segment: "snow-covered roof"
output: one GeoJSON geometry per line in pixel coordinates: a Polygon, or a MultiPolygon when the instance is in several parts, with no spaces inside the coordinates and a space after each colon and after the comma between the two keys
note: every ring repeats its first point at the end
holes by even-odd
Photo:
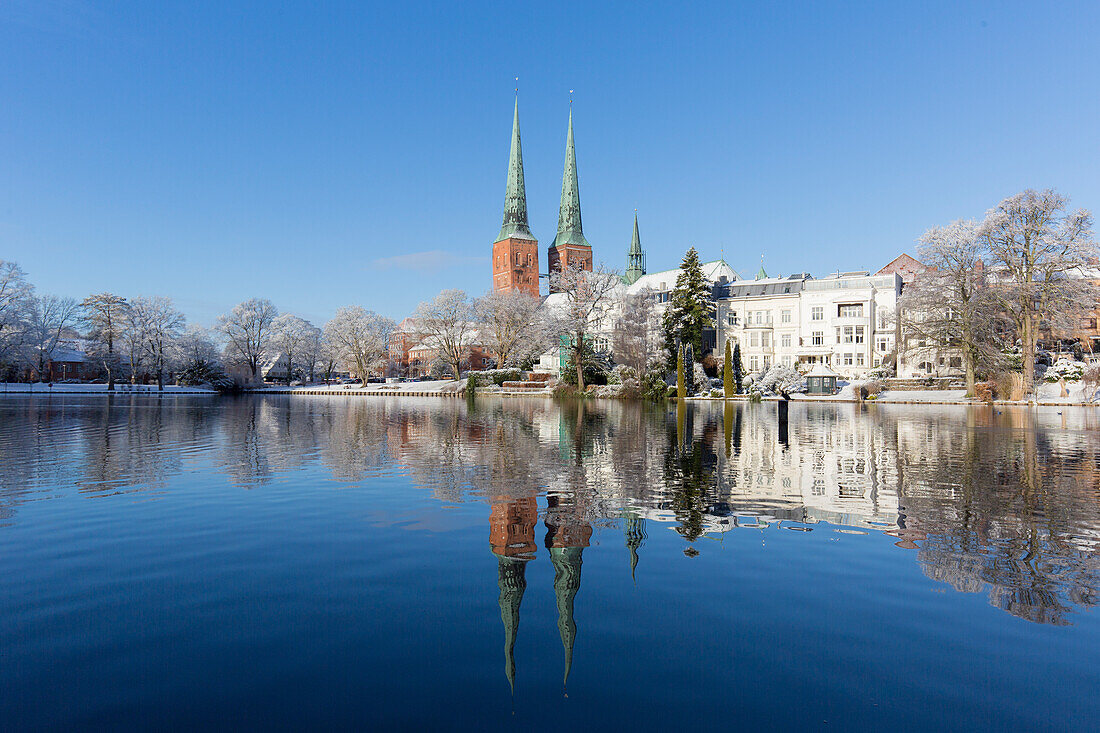
{"type": "Polygon", "coordinates": [[[799,273],[785,277],[773,277],[756,280],[741,280],[730,283],[726,288],[726,293],[721,297],[736,298],[778,295],[796,295],[802,288],[804,282],[811,277],[806,273],[799,273]]]}
{"type": "MultiPolygon", "coordinates": [[[[650,273],[642,276],[627,288],[627,292],[634,293],[647,289],[658,291],[670,290],[675,287],[676,280],[681,272],[680,267],[668,270],[650,273]]],[[[702,263],[701,267],[705,279],[711,283],[717,282],[724,276],[728,282],[741,279],[737,273],[722,259],[702,263]]]]}
{"type": "Polygon", "coordinates": [[[832,370],[828,365],[822,362],[817,362],[809,372],[804,375],[806,377],[839,377],[840,375],[832,370]]]}

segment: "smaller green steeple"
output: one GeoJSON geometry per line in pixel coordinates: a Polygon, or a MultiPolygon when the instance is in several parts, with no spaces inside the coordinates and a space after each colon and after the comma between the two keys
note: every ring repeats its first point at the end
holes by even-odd
{"type": "Polygon", "coordinates": [[[637,214],[637,210],[635,210],[633,234],[630,248],[628,254],[628,265],[622,279],[625,284],[630,285],[637,281],[640,277],[646,274],[645,255],[640,245],[640,239],[637,214]]]}
{"type": "Polygon", "coordinates": [[[764,256],[762,253],[761,258],[761,266],[755,278],[757,280],[761,280],[766,279],[769,277],[766,271],[765,271],[763,262],[764,260],[764,256]]]}

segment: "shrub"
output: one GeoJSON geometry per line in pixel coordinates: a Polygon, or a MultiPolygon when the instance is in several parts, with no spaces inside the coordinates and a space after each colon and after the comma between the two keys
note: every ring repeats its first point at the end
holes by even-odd
{"type": "Polygon", "coordinates": [[[1067,381],[1079,381],[1083,376],[1086,366],[1083,362],[1075,361],[1065,358],[1060,358],[1052,366],[1048,367],[1044,374],[1044,380],[1049,383],[1055,383],[1063,379],[1067,381]]]}
{"type": "Polygon", "coordinates": [[[678,395],[678,391],[676,386],[669,385],[671,386],[667,386],[665,393],[665,397],[668,399],[676,398],[678,395]]]}
{"type": "Polygon", "coordinates": [[[984,402],[993,402],[996,387],[995,383],[990,381],[984,381],[975,383],[975,394],[976,398],[984,402]]]}
{"type": "Polygon", "coordinates": [[[664,363],[653,363],[640,382],[639,388],[642,398],[655,401],[665,399],[668,387],[665,381],[664,367],[664,363]]]}
{"type": "Polygon", "coordinates": [[[875,399],[884,389],[885,385],[883,381],[879,379],[869,379],[860,386],[860,391],[863,398],[875,399]]]}
{"type": "Polygon", "coordinates": [[[1083,372],[1082,381],[1085,388],[1085,399],[1092,401],[1098,389],[1100,389],[1100,362],[1087,366],[1083,372]]]}
{"type": "Polygon", "coordinates": [[[806,391],[805,381],[801,374],[793,368],[780,364],[775,364],[762,376],[753,382],[753,387],[757,389],[763,394],[777,394],[784,393],[788,394],[806,391]]]}
{"type": "Polygon", "coordinates": [[[994,394],[997,399],[1008,400],[1014,401],[1023,399],[1027,392],[1022,373],[1013,371],[999,373],[993,378],[994,388],[994,394]]]}
{"type": "Polygon", "coordinates": [[[709,396],[712,398],[720,398],[724,397],[724,390],[720,389],[715,389],[711,388],[709,396]]]}

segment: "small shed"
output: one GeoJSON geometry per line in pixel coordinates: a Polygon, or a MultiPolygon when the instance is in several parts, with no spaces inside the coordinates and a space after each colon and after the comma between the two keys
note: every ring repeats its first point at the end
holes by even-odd
{"type": "Polygon", "coordinates": [[[807,394],[828,395],[835,394],[837,390],[837,379],[839,375],[830,369],[828,365],[824,363],[817,363],[805,376],[807,383],[807,394]]]}

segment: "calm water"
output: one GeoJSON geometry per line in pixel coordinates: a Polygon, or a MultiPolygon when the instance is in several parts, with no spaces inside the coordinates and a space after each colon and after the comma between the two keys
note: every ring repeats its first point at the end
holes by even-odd
{"type": "Polygon", "coordinates": [[[774,405],[702,406],[682,412],[609,403],[556,405],[541,400],[477,401],[284,398],[0,397],[0,719],[5,729],[369,726],[543,729],[686,729],[839,727],[1094,730],[1100,713],[1100,413],[1090,411],[796,404],[783,431],[774,405]]]}

